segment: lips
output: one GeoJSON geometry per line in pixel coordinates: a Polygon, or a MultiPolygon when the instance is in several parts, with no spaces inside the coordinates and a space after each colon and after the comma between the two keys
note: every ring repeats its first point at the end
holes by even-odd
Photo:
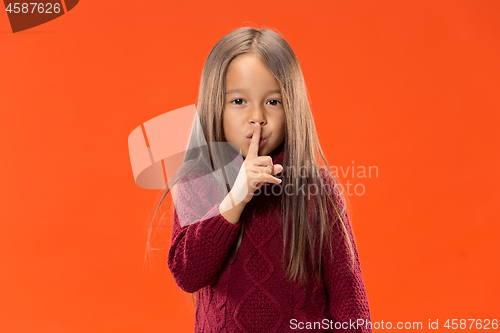
{"type": "MultiPolygon", "coordinates": [[[[246,137],[251,139],[253,135],[254,131],[253,131],[249,133],[246,137]]],[[[260,138],[261,141],[267,138],[261,133],[260,138]]]]}
{"type": "MultiPolygon", "coordinates": [[[[261,139],[258,144],[260,148],[262,146],[263,146],[266,141],[264,140],[266,139],[261,139]]],[[[252,140],[251,138],[247,138],[248,144],[250,145],[252,140]]]]}

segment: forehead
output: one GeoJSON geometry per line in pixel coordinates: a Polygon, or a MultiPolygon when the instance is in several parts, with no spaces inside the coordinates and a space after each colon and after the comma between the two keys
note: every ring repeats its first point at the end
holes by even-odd
{"type": "Polygon", "coordinates": [[[279,84],[270,71],[266,67],[262,61],[258,56],[245,54],[234,58],[228,68],[226,75],[226,91],[238,89],[241,90],[258,92],[262,91],[267,93],[270,89],[275,90],[279,90],[279,84]]]}

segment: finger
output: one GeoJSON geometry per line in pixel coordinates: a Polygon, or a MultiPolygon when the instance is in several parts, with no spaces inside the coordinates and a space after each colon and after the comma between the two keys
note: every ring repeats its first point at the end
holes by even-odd
{"type": "Polygon", "coordinates": [[[257,159],[252,165],[252,171],[258,173],[256,174],[261,174],[274,175],[280,173],[283,169],[282,165],[278,164],[272,165],[274,164],[268,164],[267,166],[263,166],[263,164],[259,164],[257,159]]]}
{"type": "Polygon", "coordinates": [[[273,166],[273,162],[271,157],[269,156],[256,156],[259,157],[255,159],[252,163],[253,166],[260,167],[265,167],[270,168],[273,166]]]}
{"type": "Polygon", "coordinates": [[[281,183],[281,179],[278,178],[272,175],[269,167],[261,167],[259,171],[261,173],[256,175],[259,179],[260,182],[277,183],[281,183]]]}
{"type": "Polygon", "coordinates": [[[252,138],[247,156],[247,158],[253,158],[258,157],[259,144],[260,142],[261,127],[259,123],[256,123],[256,125],[252,138]]]}
{"type": "MultiPolygon", "coordinates": [[[[268,164],[268,165],[260,169],[264,172],[272,175],[280,173],[283,169],[283,166],[279,164],[268,164]]],[[[259,165],[257,163],[253,165],[259,165]]],[[[262,165],[261,163],[260,165],[262,165]]]]}
{"type": "Polygon", "coordinates": [[[274,171],[274,167],[271,165],[269,165],[265,166],[255,166],[253,170],[259,174],[264,174],[271,175],[275,173],[274,171]]]}
{"type": "Polygon", "coordinates": [[[283,181],[282,180],[271,175],[267,175],[266,179],[265,177],[265,182],[270,183],[279,184],[283,181]]]}
{"type": "Polygon", "coordinates": [[[283,166],[279,164],[274,164],[276,165],[273,165],[274,172],[271,174],[276,174],[281,172],[283,170],[283,166]]]}

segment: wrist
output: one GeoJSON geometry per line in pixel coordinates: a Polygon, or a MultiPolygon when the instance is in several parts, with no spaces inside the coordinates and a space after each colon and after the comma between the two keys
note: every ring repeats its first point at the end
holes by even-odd
{"type": "Polygon", "coordinates": [[[241,210],[246,206],[246,202],[241,201],[243,200],[238,200],[238,198],[230,191],[223,200],[221,204],[224,208],[228,210],[231,209],[241,209],[241,210]]]}
{"type": "Polygon", "coordinates": [[[241,203],[237,204],[234,203],[234,199],[230,191],[227,196],[223,199],[219,206],[219,211],[224,218],[231,223],[235,224],[239,222],[239,218],[245,206],[246,205],[241,203]]]}

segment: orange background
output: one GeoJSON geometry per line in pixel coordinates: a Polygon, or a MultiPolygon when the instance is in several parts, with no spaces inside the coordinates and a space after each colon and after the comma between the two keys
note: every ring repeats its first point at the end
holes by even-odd
{"type": "MultiPolygon", "coordinates": [[[[203,63],[214,44],[226,33],[241,26],[273,27],[283,34],[299,57],[308,88],[319,135],[330,166],[378,166],[378,178],[340,177],[342,182],[363,183],[365,194],[351,196],[353,225],[374,322],[422,321],[426,329],[429,319],[443,325],[446,319],[500,319],[499,223],[499,160],[500,2],[490,1],[255,1],[243,4],[232,1],[185,3],[178,1],[123,2],[115,1],[81,1],[71,12],[41,26],[13,35],[5,12],[0,13],[0,109],[2,117],[1,143],[0,332],[193,332],[194,310],[187,295],[177,287],[166,265],[167,249],[155,252],[150,266],[143,267],[147,228],[159,190],[143,190],[134,184],[127,146],[129,132],[155,116],[196,102],[203,63]]],[[[155,238],[157,247],[168,247],[170,229],[164,236],[155,238]]]]}

